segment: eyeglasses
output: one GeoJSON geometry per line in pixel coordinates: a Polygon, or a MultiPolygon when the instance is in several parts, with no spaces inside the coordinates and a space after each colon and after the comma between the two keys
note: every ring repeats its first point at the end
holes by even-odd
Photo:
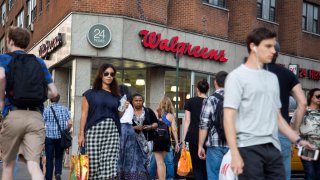
{"type": "Polygon", "coordinates": [[[114,72],[110,73],[108,72],[104,72],[103,75],[104,76],[106,77],[110,75],[112,78],[113,76],[114,78],[115,74],[114,72]]]}
{"type": "Polygon", "coordinates": [[[320,94],[318,95],[314,96],[318,99],[320,99],[320,94]]]}

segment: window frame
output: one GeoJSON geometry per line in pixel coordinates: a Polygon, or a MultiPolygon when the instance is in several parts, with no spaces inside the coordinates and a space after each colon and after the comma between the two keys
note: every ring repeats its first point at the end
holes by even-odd
{"type": "Polygon", "coordinates": [[[4,54],[5,52],[5,36],[3,36],[0,40],[0,54],[4,54]]]}
{"type": "Polygon", "coordinates": [[[24,9],[22,9],[18,14],[16,17],[16,26],[19,27],[25,28],[24,27],[24,9]],[[20,25],[21,22],[21,26],[20,25]]]}
{"type": "Polygon", "coordinates": [[[259,18],[268,21],[276,23],[277,16],[276,11],[277,6],[276,4],[276,0],[257,0],[256,2],[257,18],[259,18]],[[268,17],[263,17],[266,15],[268,17]]]}
{"type": "Polygon", "coordinates": [[[203,2],[214,6],[222,8],[226,8],[226,0],[203,0],[203,2]]]}
{"type": "Polygon", "coordinates": [[[11,11],[12,7],[13,8],[15,0],[8,0],[8,11],[11,11]]]}
{"type": "Polygon", "coordinates": [[[1,25],[4,26],[6,22],[5,23],[6,13],[7,13],[6,10],[6,4],[4,1],[3,4],[1,6],[1,25]]]}
{"type": "Polygon", "coordinates": [[[320,34],[320,29],[319,31],[320,25],[319,21],[320,15],[319,10],[320,6],[315,4],[304,1],[303,3],[302,10],[302,20],[301,24],[302,30],[308,32],[318,34],[320,34]],[[307,7],[311,7],[312,11],[312,13],[308,12],[311,10],[307,7]],[[309,27],[310,25],[311,27],[311,28],[309,27]],[[311,18],[310,16],[311,13],[311,18]],[[318,13],[315,13],[316,12],[318,13]]]}
{"type": "Polygon", "coordinates": [[[28,0],[27,3],[27,16],[26,23],[27,27],[33,23],[36,17],[36,12],[37,8],[36,4],[36,0],[28,0]]]}

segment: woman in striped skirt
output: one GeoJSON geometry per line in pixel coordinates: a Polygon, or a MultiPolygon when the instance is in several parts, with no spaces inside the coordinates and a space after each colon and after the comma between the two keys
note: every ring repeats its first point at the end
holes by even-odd
{"type": "MultiPolygon", "coordinates": [[[[99,69],[93,85],[93,89],[89,89],[83,94],[82,101],[82,110],[80,122],[80,129],[78,139],[79,146],[86,147],[86,152],[89,156],[89,180],[100,180],[115,179],[117,175],[117,169],[120,145],[120,122],[119,117],[123,115],[118,110],[120,103],[119,89],[115,78],[116,70],[111,64],[103,64],[99,69]]],[[[125,102],[125,108],[127,108],[129,103],[125,102]]]]}

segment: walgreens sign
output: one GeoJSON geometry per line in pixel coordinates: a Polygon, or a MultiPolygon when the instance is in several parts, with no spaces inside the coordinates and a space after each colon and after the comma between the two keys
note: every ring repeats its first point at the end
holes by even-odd
{"type": "Polygon", "coordinates": [[[156,49],[156,48],[162,51],[177,53],[179,57],[186,55],[197,58],[214,60],[220,62],[224,63],[228,61],[228,60],[225,56],[225,51],[223,50],[208,49],[207,47],[202,47],[193,45],[189,42],[179,42],[179,37],[177,36],[174,37],[169,40],[169,39],[162,38],[160,33],[152,32],[147,31],[149,30],[141,30],[139,33],[142,39],[142,44],[145,48],[156,49]]]}

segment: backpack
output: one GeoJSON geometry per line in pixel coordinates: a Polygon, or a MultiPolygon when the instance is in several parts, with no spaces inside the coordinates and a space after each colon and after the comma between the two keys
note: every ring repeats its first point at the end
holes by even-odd
{"type": "Polygon", "coordinates": [[[156,130],[156,134],[155,141],[160,144],[165,144],[170,143],[170,135],[169,128],[167,124],[160,120],[158,122],[158,126],[156,130]]]}
{"type": "Polygon", "coordinates": [[[225,145],[226,143],[226,138],[224,129],[223,120],[223,106],[224,98],[221,94],[217,93],[215,93],[212,95],[218,99],[218,104],[217,102],[216,108],[214,113],[215,121],[212,123],[215,129],[217,134],[218,134],[219,140],[218,139],[219,145],[225,145]]]}
{"type": "Polygon", "coordinates": [[[11,62],[8,65],[9,70],[6,74],[7,85],[6,88],[6,93],[9,99],[10,103],[17,107],[25,108],[30,107],[38,107],[42,105],[47,99],[48,88],[43,69],[42,65],[40,64],[35,56],[31,54],[23,54],[9,53],[8,55],[12,56],[11,62]]]}

